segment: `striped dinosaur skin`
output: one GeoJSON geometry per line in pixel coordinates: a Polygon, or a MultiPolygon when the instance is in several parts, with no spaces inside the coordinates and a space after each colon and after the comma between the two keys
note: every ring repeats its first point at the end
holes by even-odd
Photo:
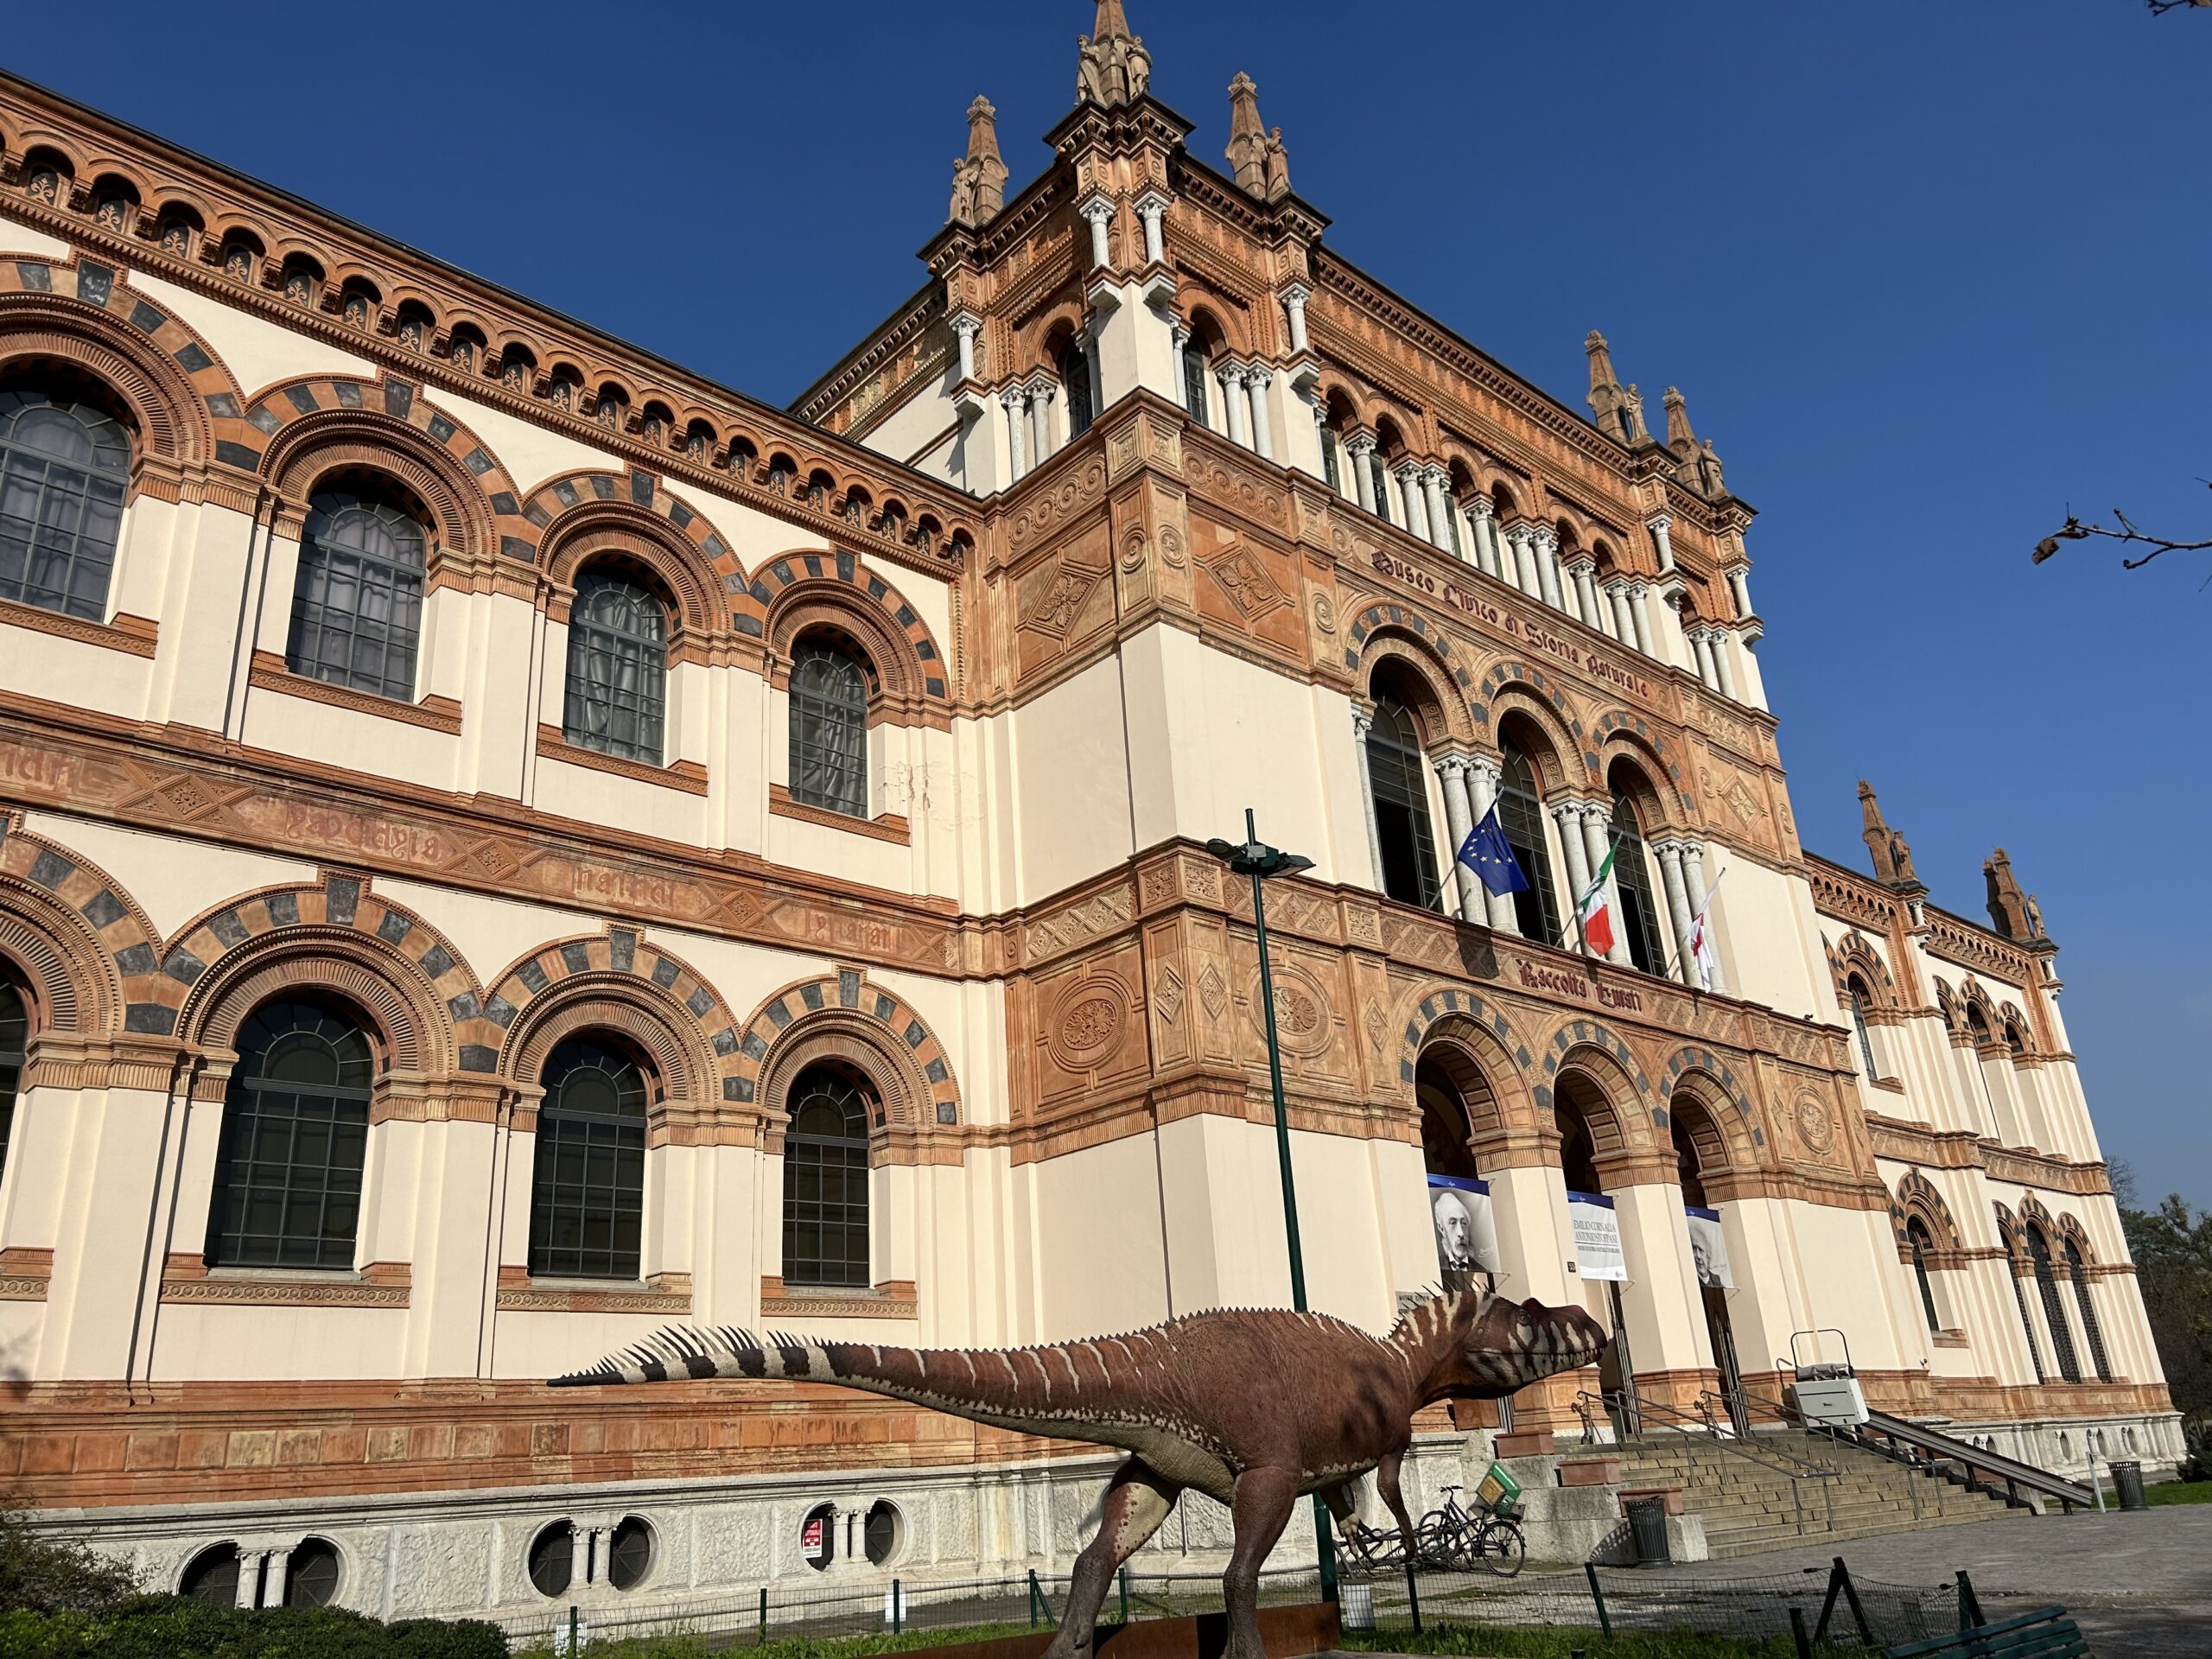
{"type": "Polygon", "coordinates": [[[1079,1557],[1066,1613],[1047,1659],[1088,1656],[1097,1611],[1116,1569],[1154,1532],[1183,1489],[1194,1489],[1231,1508],[1236,1542],[1224,1582],[1231,1628],[1228,1659],[1262,1659],[1256,1623],[1257,1568],[1276,1542],[1300,1494],[1322,1491],[1340,1522],[1352,1525],[1350,1484],[1370,1470],[1404,1536],[1412,1536],[1397,1478],[1416,1411],[1440,1400],[1501,1398],[1547,1376],[1595,1362],[1607,1337],[1584,1312],[1468,1291],[1434,1295],[1414,1306],[1382,1339],[1332,1316],[1275,1310],[1215,1309],[1118,1336],[1014,1350],[918,1350],[735,1331],[671,1328],[590,1370],[552,1380],[560,1387],[721,1379],[817,1381],[889,1396],[997,1427],[1122,1448],[1130,1454],[1108,1488],[1099,1535],[1079,1557]]]}

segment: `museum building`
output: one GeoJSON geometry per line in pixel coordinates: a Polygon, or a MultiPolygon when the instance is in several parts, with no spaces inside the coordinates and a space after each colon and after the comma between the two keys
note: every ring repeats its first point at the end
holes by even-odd
{"type": "MultiPolygon", "coordinates": [[[[788,410],[773,409],[33,85],[0,76],[0,1469],[10,1493],[135,1560],[150,1582],[255,1604],[328,1600],[390,1617],[671,1601],[826,1572],[950,1576],[1066,1564],[1106,1460],[874,1398],[789,1383],[549,1392],[541,1380],[689,1321],[910,1345],[999,1346],[1113,1332],[1211,1306],[1289,1300],[1250,893],[1205,848],[1244,825],[1313,863],[1268,891],[1273,982],[1313,1303],[1378,1332],[1440,1272],[1433,1195],[1462,1193],[1501,1290],[1586,1307],[1619,1335],[1606,1363],[1432,1427],[1451,1473],[1498,1431],[1611,1433],[1630,1414],[1739,1409],[1780,1394],[1794,1340],[1844,1341],[1872,1402],[2057,1468],[2102,1452],[2170,1465],[2181,1446],[2059,1007],[2055,945],[2000,850],[1985,867],[1986,921],[1941,910],[1862,785],[1870,870],[1800,847],[1762,679],[1741,501],[1672,388],[1656,434],[1594,333],[1582,409],[1520,378],[1338,252],[1242,74],[1229,87],[1226,165],[1202,158],[1116,0],[1101,0],[1047,170],[1014,192],[982,98],[922,287],[788,410]],[[1528,886],[1494,896],[1452,853],[1493,809],[1528,886]],[[1593,951],[1577,902],[1597,893],[1612,941],[1593,951]]],[[[1221,1529],[1188,1504],[1153,1550],[1205,1551],[1221,1529]]]]}

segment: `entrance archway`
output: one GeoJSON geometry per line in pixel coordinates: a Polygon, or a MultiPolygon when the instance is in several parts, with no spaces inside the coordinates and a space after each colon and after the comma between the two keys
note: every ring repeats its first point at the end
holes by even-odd
{"type": "Polygon", "coordinates": [[[1726,1167],[1725,1144],[1703,1104],[1687,1094],[1677,1094],[1669,1109],[1672,1141],[1691,1249],[1719,1389],[1737,1434],[1750,1433],[1750,1418],[1727,1303],[1727,1287],[1719,1281],[1728,1273],[1725,1243],[1719,1238],[1719,1217],[1704,1179],[1708,1169],[1717,1174],[1726,1167]]]}
{"type": "MultiPolygon", "coordinates": [[[[1558,1136],[1558,1159],[1572,1213],[1577,1208],[1577,1195],[1586,1201],[1605,1197],[1598,1160],[1602,1149],[1600,1138],[1617,1142],[1618,1134],[1611,1109],[1599,1085],[1580,1071],[1563,1069],[1556,1077],[1553,1092],[1554,1123],[1558,1136]]],[[[1599,1359],[1599,1384],[1617,1440],[1631,1440],[1641,1434],[1641,1419],[1637,1408],[1631,1338],[1618,1278],[1603,1278],[1603,1292],[1592,1299],[1592,1262],[1579,1260],[1587,1310],[1608,1326],[1612,1337],[1599,1359]]],[[[1586,1252],[1578,1245],[1578,1259],[1586,1252]]]]}

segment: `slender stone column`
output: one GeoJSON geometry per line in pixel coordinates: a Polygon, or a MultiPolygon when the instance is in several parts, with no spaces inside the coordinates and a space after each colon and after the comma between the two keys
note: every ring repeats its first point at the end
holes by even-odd
{"type": "Polygon", "coordinates": [[[1647,656],[1656,657],[1646,608],[1648,588],[1642,582],[1634,582],[1630,586],[1630,613],[1633,623],[1637,648],[1647,656]]]}
{"type": "Polygon", "coordinates": [[[1607,591],[1612,603],[1614,620],[1613,635],[1632,649],[1636,642],[1627,583],[1617,581],[1607,591]]]}
{"type": "Polygon", "coordinates": [[[1468,504],[1479,567],[1493,577],[1502,578],[1494,505],[1486,494],[1476,493],[1468,504]]]}
{"type": "Polygon", "coordinates": [[[976,341],[983,327],[982,318],[963,312],[955,315],[952,321],[958,341],[960,379],[964,382],[975,378],[976,373],[976,341]]]}
{"type": "Polygon", "coordinates": [[[1035,426],[1035,453],[1039,465],[1062,445],[1062,435],[1055,422],[1054,412],[1058,389],[1056,385],[1047,382],[1038,385],[1032,391],[1032,408],[1035,426]]]}
{"type": "Polygon", "coordinates": [[[1535,532],[1545,602],[1555,609],[1564,611],[1567,609],[1561,590],[1556,533],[1548,527],[1541,527],[1535,532]]]}
{"type": "Polygon", "coordinates": [[[1094,199],[1084,203],[1080,211],[1090,227],[1092,268],[1106,267],[1110,262],[1108,226],[1114,212],[1112,202],[1103,199],[1094,199]]]}
{"type": "Polygon", "coordinates": [[[1394,474],[1398,483],[1404,511],[1406,526],[1412,534],[1425,541],[1430,540],[1427,508],[1422,497],[1420,467],[1409,462],[1401,466],[1394,474]]]}
{"type": "Polygon", "coordinates": [[[1215,372],[1220,384],[1228,420],[1229,435],[1236,443],[1249,449],[1252,447],[1249,404],[1243,391],[1243,372],[1235,365],[1225,365],[1215,372]]]}
{"type": "Polygon", "coordinates": [[[1579,802],[1553,803],[1548,809],[1556,826],[1567,870],[1571,891],[1566,897],[1563,943],[1570,949],[1582,949],[1573,913],[1591,880],[1591,871],[1586,856],[1586,847],[1580,827],[1582,804],[1579,802]]]}
{"type": "Polygon", "coordinates": [[[1163,221],[1167,203],[1165,198],[1154,194],[1149,194],[1137,200],[1135,207],[1142,222],[1147,264],[1153,265],[1164,263],[1163,221]]]}
{"type": "Polygon", "coordinates": [[[1718,690],[1717,671],[1714,667],[1709,635],[1703,627],[1689,630],[1688,635],[1696,664],[1697,672],[1701,683],[1709,690],[1718,690]]]}
{"type": "Polygon", "coordinates": [[[1671,514],[1662,511],[1646,521],[1646,526],[1654,537],[1658,559],[1658,569],[1662,573],[1674,570],[1675,561],[1670,538],[1671,514]]]}
{"type": "Polygon", "coordinates": [[[1379,894],[1388,894],[1370,763],[1368,741],[1374,718],[1370,711],[1355,708],[1351,717],[1370,849],[1375,891],[1379,894]]]}
{"type": "Polygon", "coordinates": [[[1506,532],[1514,554],[1515,584],[1522,592],[1532,597],[1541,598],[1541,586],[1537,572],[1533,529],[1526,525],[1515,525],[1506,532]]]}
{"type": "Polygon", "coordinates": [[[1732,567],[1725,573],[1740,616],[1749,617],[1756,613],[1748,592],[1748,565],[1738,565],[1732,567]]]}
{"type": "MultiPolygon", "coordinates": [[[[1611,838],[1611,807],[1605,802],[1591,802],[1585,804],[1581,823],[1593,880],[1596,869],[1604,864],[1611,838]]],[[[1606,954],[1608,960],[1626,966],[1633,961],[1627,949],[1625,918],[1620,905],[1617,871],[1607,878],[1607,894],[1614,936],[1613,946],[1606,954]]]]}
{"type": "Polygon", "coordinates": [[[1279,296],[1287,315],[1291,349],[1294,354],[1305,354],[1310,348],[1306,314],[1306,308],[1313,291],[1303,283],[1292,283],[1279,296]]]}
{"type": "Polygon", "coordinates": [[[1661,861],[1663,887],[1669,914],[1670,935],[1675,944],[1676,976],[1687,984],[1697,985],[1698,978],[1691,951],[1694,902],[1687,893],[1684,870],[1684,846],[1681,842],[1670,839],[1656,842],[1656,851],[1661,861]]]}
{"type": "Polygon", "coordinates": [[[1267,403],[1267,391],[1272,379],[1272,372],[1263,365],[1255,365],[1246,372],[1245,381],[1249,394],[1249,413],[1255,452],[1264,459],[1274,460],[1271,428],[1267,403]]]}
{"type": "Polygon", "coordinates": [[[1458,898],[1458,914],[1466,922],[1481,924],[1487,920],[1482,903],[1483,887],[1474,871],[1458,861],[1458,853],[1473,828],[1467,777],[1470,761],[1464,755],[1446,754],[1434,762],[1444,795],[1450,842],[1446,854],[1454,876],[1458,898]]]}
{"type": "MultiPolygon", "coordinates": [[[[1188,375],[1187,365],[1187,347],[1192,336],[1190,328],[1179,319],[1173,322],[1171,331],[1173,350],[1175,397],[1179,403],[1187,397],[1188,375]]],[[[1201,410],[1187,410],[1201,425],[1205,424],[1205,411],[1201,410]]]]}
{"type": "Polygon", "coordinates": [[[1026,437],[1027,393],[1019,387],[1009,387],[1000,397],[1007,411],[1010,442],[1010,474],[1014,480],[1019,480],[1028,469],[1026,437]]]}
{"type": "Polygon", "coordinates": [[[1576,607],[1581,620],[1588,626],[1601,632],[1605,631],[1594,584],[1595,561],[1586,556],[1578,558],[1566,566],[1576,598],[1576,607]]]}
{"type": "Polygon", "coordinates": [[[262,1605],[276,1609],[283,1606],[288,1579],[289,1549],[270,1550],[266,1558],[266,1568],[262,1593],[262,1605]]]}
{"type": "Polygon", "coordinates": [[[263,1570],[268,1551],[241,1551],[239,1554],[238,1573],[233,1605],[241,1609],[254,1609],[257,1605],[263,1570]]]}
{"type": "MultiPolygon", "coordinates": [[[[1693,840],[1684,843],[1683,874],[1688,893],[1694,926],[1695,906],[1706,895],[1707,889],[1701,845],[1693,840]]],[[[1707,988],[1716,993],[1726,994],[1727,989],[1716,949],[1714,952],[1710,982],[1707,988]]],[[[1691,968],[1692,983],[1695,982],[1696,969],[1694,962],[1691,968]]]]}
{"type": "Polygon", "coordinates": [[[1446,553],[1455,551],[1451,520],[1452,512],[1450,497],[1446,488],[1447,476],[1440,468],[1432,467],[1422,471],[1422,484],[1426,499],[1427,520],[1433,543],[1446,553]]]}
{"type": "MultiPolygon", "coordinates": [[[[1477,756],[1469,760],[1470,806],[1472,823],[1478,823],[1488,815],[1497,798],[1501,775],[1498,762],[1486,756],[1477,756]]],[[[1494,931],[1517,935],[1520,931],[1513,893],[1492,894],[1484,887],[1483,893],[1491,925],[1494,931]]]]}
{"type": "Polygon", "coordinates": [[[1375,447],[1375,438],[1365,434],[1356,434],[1345,441],[1344,448],[1351,461],[1357,503],[1363,510],[1372,515],[1376,513],[1373,473],[1370,462],[1375,447]]]}
{"type": "Polygon", "coordinates": [[[590,1583],[592,1531],[584,1526],[571,1522],[571,1589],[590,1583]]]}
{"type": "Polygon", "coordinates": [[[1739,701],[1730,652],[1731,637],[1726,630],[1716,627],[1708,631],[1708,639],[1719,690],[1723,696],[1732,701],[1739,701]]]}

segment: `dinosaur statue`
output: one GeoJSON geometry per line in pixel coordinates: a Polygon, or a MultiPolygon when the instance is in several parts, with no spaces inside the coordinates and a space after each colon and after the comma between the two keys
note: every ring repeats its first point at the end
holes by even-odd
{"type": "Polygon", "coordinates": [[[891,1396],[997,1427],[1122,1448],[1128,1453],[1107,1487],[1098,1535],[1078,1557],[1064,1618],[1046,1659],[1090,1659],[1096,1617],[1117,1568],[1154,1533],[1186,1487],[1230,1508],[1234,1542],[1224,1583],[1230,1630],[1227,1659],[1264,1659],[1255,1611],[1259,1573],[1302,1494],[1321,1491],[1341,1523],[1352,1522],[1351,1484],[1370,1470],[1403,1538],[1414,1536],[1398,1479],[1416,1410],[1441,1400],[1501,1398],[1554,1373],[1594,1363],[1607,1336],[1588,1314],[1468,1288],[1417,1302],[1382,1339],[1332,1316],[1275,1310],[1223,1310],[1198,1313],[1128,1334],[1014,1351],[914,1350],[788,1336],[672,1328],[591,1370],[554,1379],[553,1387],[723,1378],[813,1380],[891,1396]]]}

